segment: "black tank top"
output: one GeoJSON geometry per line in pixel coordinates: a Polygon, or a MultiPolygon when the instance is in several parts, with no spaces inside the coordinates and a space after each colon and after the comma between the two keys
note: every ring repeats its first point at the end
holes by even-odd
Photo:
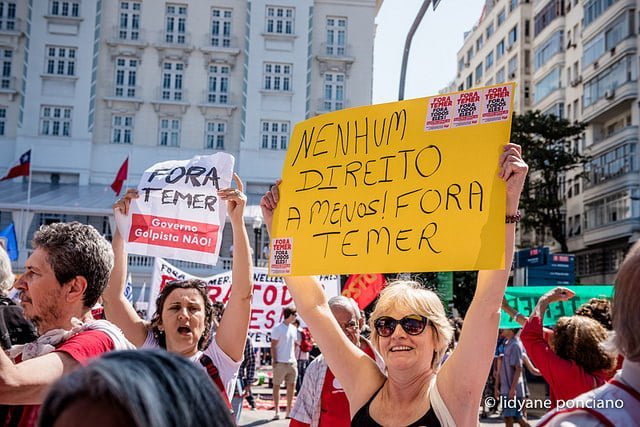
{"type": "MultiPolygon", "coordinates": [[[[354,416],[351,423],[351,427],[383,427],[370,416],[369,409],[370,405],[382,388],[381,386],[365,405],[360,408],[354,416]]],[[[430,407],[428,411],[419,419],[415,422],[406,427],[441,427],[441,424],[432,407],[430,407]]]]}

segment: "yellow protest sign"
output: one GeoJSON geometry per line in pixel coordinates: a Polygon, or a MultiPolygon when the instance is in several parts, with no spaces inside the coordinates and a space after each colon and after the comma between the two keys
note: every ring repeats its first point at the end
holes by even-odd
{"type": "Polygon", "coordinates": [[[298,123],[294,130],[284,164],[279,203],[274,215],[271,246],[270,273],[276,275],[296,275],[501,269],[504,265],[505,184],[499,177],[498,159],[509,139],[515,85],[510,83],[462,92],[333,112],[298,123]]]}

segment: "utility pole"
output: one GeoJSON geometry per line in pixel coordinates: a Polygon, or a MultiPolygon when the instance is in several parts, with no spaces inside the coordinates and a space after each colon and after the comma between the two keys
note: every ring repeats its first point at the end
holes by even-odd
{"type": "Polygon", "coordinates": [[[398,100],[404,100],[405,83],[408,59],[411,45],[413,37],[419,26],[430,4],[433,3],[433,10],[435,11],[441,0],[424,0],[422,5],[417,14],[406,38],[402,61],[400,79],[398,100]]]}

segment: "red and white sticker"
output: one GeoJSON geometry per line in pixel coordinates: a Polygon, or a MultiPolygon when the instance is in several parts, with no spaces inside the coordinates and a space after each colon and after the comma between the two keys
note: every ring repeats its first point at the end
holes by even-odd
{"type": "Polygon", "coordinates": [[[482,108],[481,123],[488,123],[510,119],[511,113],[511,109],[512,85],[506,85],[504,86],[495,87],[484,89],[482,92],[482,108]]]}
{"type": "Polygon", "coordinates": [[[137,243],[203,252],[214,252],[217,247],[217,241],[219,233],[219,227],[218,225],[158,216],[133,213],[131,217],[131,225],[128,242],[137,243]]]}
{"type": "Polygon", "coordinates": [[[425,131],[445,129],[449,129],[451,126],[451,122],[453,111],[453,102],[452,95],[444,95],[440,96],[435,96],[429,99],[427,109],[427,116],[424,129],[425,131]]]}
{"type": "Polygon", "coordinates": [[[478,124],[480,112],[480,91],[476,90],[471,91],[463,92],[455,95],[453,119],[453,127],[459,127],[478,124]]]}
{"type": "Polygon", "coordinates": [[[275,238],[271,240],[270,263],[270,274],[290,274],[291,272],[292,250],[293,238],[275,238]]]}

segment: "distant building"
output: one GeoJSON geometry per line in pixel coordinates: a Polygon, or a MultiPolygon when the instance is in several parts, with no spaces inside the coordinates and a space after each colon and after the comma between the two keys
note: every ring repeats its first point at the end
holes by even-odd
{"type": "MultiPolygon", "coordinates": [[[[574,171],[563,176],[561,196],[565,203],[566,227],[570,252],[575,253],[577,274],[582,283],[612,283],[618,268],[631,244],[640,238],[640,181],[638,151],[640,113],[638,103],[638,54],[637,2],[630,0],[548,0],[544,1],[488,0],[479,23],[466,35],[464,44],[458,53],[458,74],[456,80],[458,90],[505,81],[515,81],[519,84],[517,112],[535,109],[573,121],[587,122],[588,126],[583,137],[575,141],[572,148],[591,157],[584,179],[579,176],[581,171],[574,171]]],[[[543,236],[535,236],[528,244],[554,244],[543,236]]]]}
{"type": "MultiPolygon", "coordinates": [[[[30,248],[28,240],[38,226],[51,222],[75,220],[93,224],[108,237],[112,232],[111,205],[116,197],[107,189],[124,159],[130,155],[129,185],[136,184],[144,170],[155,162],[221,151],[230,152],[236,159],[236,169],[244,180],[250,204],[246,217],[249,228],[260,212],[257,206],[260,196],[279,175],[294,123],[328,111],[371,104],[374,20],[383,0],[253,0],[187,1],[12,0],[0,2],[0,56],[3,62],[0,84],[0,171],[22,153],[32,147],[33,188],[28,207],[26,179],[0,183],[0,228],[13,221],[17,227],[22,255],[15,267],[22,266],[30,248]]],[[[147,279],[153,260],[133,255],[130,260],[136,284],[147,279]]],[[[227,257],[231,240],[229,231],[224,235],[222,255],[227,257]]],[[[262,238],[255,246],[262,249],[267,233],[250,233],[262,238]]],[[[205,271],[205,266],[181,264],[188,269],[205,271]]],[[[227,258],[217,268],[228,267],[227,258]]]]}

